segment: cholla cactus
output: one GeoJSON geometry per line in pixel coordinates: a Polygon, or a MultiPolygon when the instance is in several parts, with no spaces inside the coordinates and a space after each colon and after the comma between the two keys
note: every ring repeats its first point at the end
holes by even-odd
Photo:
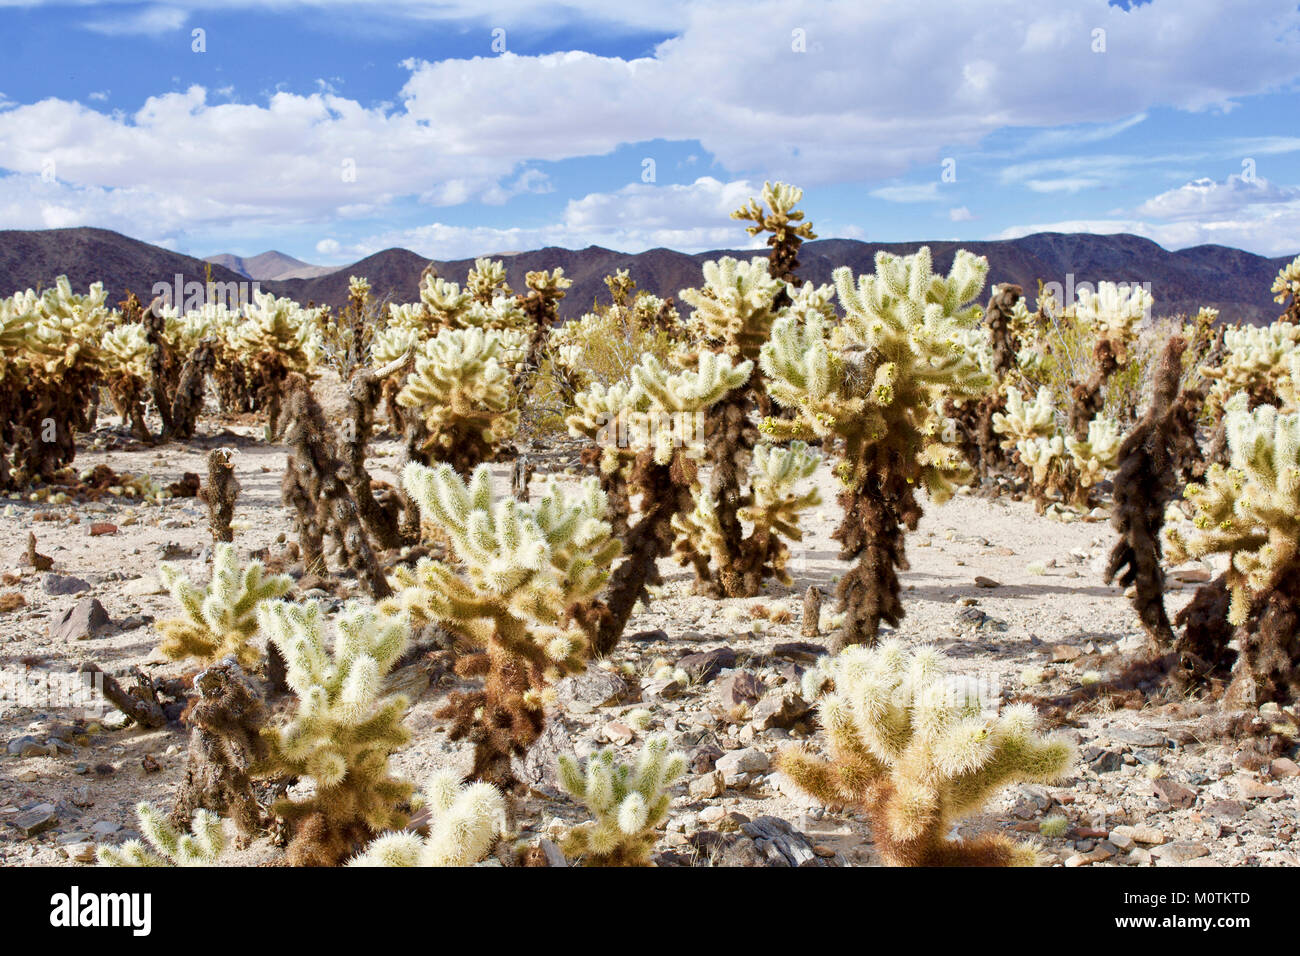
{"type": "Polygon", "coordinates": [[[1093,356],[1094,372],[1086,381],[1072,383],[1070,387],[1072,402],[1069,414],[1069,431],[1078,441],[1086,440],[1089,422],[1100,413],[1104,404],[1103,388],[1107,380],[1130,362],[1130,348],[1137,338],[1138,325],[1154,304],[1151,295],[1140,286],[1117,285],[1111,282],[1099,282],[1095,294],[1085,287],[1078,291],[1078,303],[1069,311],[1080,325],[1088,329],[1094,337],[1093,356]]]}
{"type": "Polygon", "coordinates": [[[445,536],[459,565],[423,558],[413,570],[396,569],[393,578],[398,601],[416,624],[431,620],[483,650],[460,659],[456,668],[465,676],[486,676],[483,691],[453,694],[442,715],[453,719],[452,739],[469,738],[475,745],[474,778],[508,787],[513,781],[509,758],[530,746],[543,729],[545,693],[553,677],[580,669],[587,654],[587,635],[570,617],[570,608],[593,599],[605,582],[619,547],[605,518],[605,498],[594,479],[588,479],[575,491],[566,492],[553,480],[527,503],[493,495],[490,469],[479,466],[467,485],[447,464],[431,469],[411,462],[404,471],[403,484],[426,520],[445,536]]]}
{"type": "Polygon", "coordinates": [[[101,349],[111,398],[124,424],[130,424],[136,438],[147,441],[151,437],[144,418],[144,411],[153,347],[148,338],[145,327],[141,322],[118,325],[104,334],[101,344],[101,349]]]}
{"type": "Polygon", "coordinates": [[[1037,850],[996,835],[985,835],[969,840],[950,840],[954,822],[976,811],[1000,788],[1019,781],[1051,782],[1061,777],[1071,762],[1072,748],[1064,739],[1037,736],[1034,709],[1028,704],[1011,705],[999,714],[985,706],[978,681],[946,676],[944,656],[928,648],[909,653],[899,641],[890,639],[874,649],[851,647],[805,674],[805,693],[812,695],[828,690],[819,707],[832,759],[825,761],[798,746],[783,751],[778,766],[799,788],[827,803],[847,804],[864,810],[870,820],[874,842],[887,864],[906,866],[967,865],[1034,865],[1037,861],[1037,850]]]}
{"type": "Polygon", "coordinates": [[[378,310],[372,298],[370,281],[364,277],[350,275],[347,304],[337,321],[320,321],[321,347],[328,361],[343,380],[350,379],[355,370],[366,363],[376,329],[378,310]]]}
{"type": "Polygon", "coordinates": [[[914,528],[921,512],[913,491],[920,484],[941,502],[970,474],[958,450],[940,441],[941,416],[935,408],[946,397],[977,394],[992,383],[953,340],[958,330],[974,328],[981,310],[971,302],[979,293],[987,272],[987,261],[960,250],[947,277],[933,274],[928,247],[905,259],[878,252],[876,275],[860,277],[855,285],[850,269],[842,268],[833,273],[839,298],[847,316],[833,339],[830,322],[817,311],[778,318],[760,359],[773,399],[798,413],[797,421],[765,420],[762,429],[777,438],[813,436],[843,439],[843,458],[835,470],[843,485],[844,520],[836,533],[843,559],[859,561],[841,580],[838,591],[845,620],[834,646],[874,641],[881,621],[896,625],[903,615],[897,569],[906,567],[902,527],[914,528]]]}
{"type": "MultiPolygon", "coordinates": [[[[755,374],[708,409],[703,433],[711,472],[706,502],[699,503],[695,511],[701,520],[707,519],[712,533],[706,547],[693,548],[690,538],[677,540],[683,561],[689,560],[696,567],[697,589],[721,598],[757,595],[762,581],[762,559],[757,566],[741,567],[767,544],[745,540],[739,510],[754,494],[744,490],[744,480],[759,433],[751,422],[751,411],[770,408],[761,375],[755,374]]],[[[771,278],[762,258],[746,263],[727,257],[704,265],[705,287],[681,290],[680,297],[694,307],[688,326],[707,349],[751,362],[757,359],[778,313],[778,295],[788,303],[797,300],[798,312],[833,315],[830,286],[802,288],[793,298],[786,283],[771,278]]],[[[698,500],[707,493],[701,490],[694,495],[698,500]]]]}
{"type": "Polygon", "coordinates": [[[620,382],[606,388],[598,384],[574,398],[579,411],[567,418],[571,434],[594,440],[602,484],[609,500],[618,503],[613,519],[622,531],[626,561],[614,572],[606,598],[588,608],[584,615],[595,653],[602,655],[612,651],[645,588],[660,581],[656,561],[673,546],[672,517],[694,509],[692,494],[696,481],[695,459],[703,454],[701,421],[709,407],[748,380],[754,365],[749,360],[738,363],[724,353],[702,352],[694,370],[670,374],[649,354],[632,371],[631,382],[620,382]],[[632,526],[628,522],[631,498],[640,494],[640,519],[632,526]]]}
{"type": "Polygon", "coordinates": [[[466,288],[476,302],[485,305],[491,305],[502,296],[511,296],[511,291],[506,283],[506,268],[503,262],[483,257],[475,260],[474,268],[470,270],[467,276],[466,288]]]}
{"type": "Polygon", "coordinates": [[[702,268],[705,284],[701,289],[682,289],[679,297],[694,308],[687,326],[703,341],[720,343],[728,352],[741,358],[757,359],[759,351],[767,338],[775,316],[774,299],[785,287],[784,283],[770,277],[765,260],[756,256],[748,263],[724,256],[721,260],[705,262],[702,268]]]}
{"type": "Polygon", "coordinates": [[[766,244],[772,249],[769,257],[769,269],[771,276],[796,286],[801,284],[795,273],[799,266],[798,252],[803,241],[817,238],[810,223],[803,222],[804,212],[795,208],[803,197],[803,190],[790,184],[765,182],[761,197],[767,209],[752,197],[747,205],[731,213],[731,219],[751,220],[755,224],[745,228],[752,237],[764,232],[771,232],[766,244]]]}
{"type": "Polygon", "coordinates": [[[1224,354],[1221,364],[1203,366],[1200,373],[1215,381],[1208,397],[1212,407],[1218,409],[1233,395],[1242,392],[1248,395],[1252,406],[1263,404],[1275,404],[1290,387],[1292,360],[1300,351],[1300,325],[1285,321],[1278,321],[1263,327],[1247,326],[1225,329],[1223,334],[1224,354]]]}
{"type": "Polygon", "coordinates": [[[117,847],[102,845],[95,851],[100,865],[112,867],[164,867],[168,866],[189,867],[217,865],[226,845],[222,819],[203,809],[194,812],[189,833],[182,833],[170,824],[163,814],[147,802],[141,802],[135,808],[141,831],[149,845],[137,840],[130,840],[117,847]]]}
{"type": "Polygon", "coordinates": [[[1064,444],[1071,457],[1077,476],[1078,487],[1085,490],[1092,487],[1104,477],[1105,473],[1113,471],[1118,463],[1118,453],[1122,437],[1118,424],[1109,418],[1097,417],[1089,423],[1087,441],[1080,441],[1071,436],[1066,438],[1064,444]]]}
{"type": "Polygon", "coordinates": [[[1109,583],[1116,578],[1122,587],[1132,589],[1132,602],[1153,649],[1165,654],[1176,642],[1164,604],[1163,552],[1160,537],[1165,511],[1177,491],[1179,480],[1174,465],[1184,447],[1195,446],[1195,409],[1199,396],[1181,390],[1182,358],[1189,345],[1186,339],[1174,335],[1166,345],[1154,376],[1151,403],[1143,416],[1124,439],[1117,453],[1117,470],[1113,483],[1114,504],[1112,522],[1119,536],[1110,553],[1103,577],[1109,583]]]}
{"type": "Polygon", "coordinates": [[[173,565],[165,563],[160,566],[160,577],[183,612],[183,616],[160,622],[157,626],[163,638],[159,648],[165,656],[175,660],[193,657],[208,665],[232,654],[244,669],[252,668],[260,660],[260,652],[250,642],[258,630],[257,612],[260,606],[283,597],[292,585],[292,579],[283,575],[266,575],[262,563],[254,561],[241,571],[233,544],[218,542],[215,546],[212,575],[206,587],[197,587],[173,565]]]}
{"type": "Polygon", "coordinates": [[[1286,309],[1283,318],[1300,325],[1300,255],[1297,258],[1279,271],[1271,290],[1275,295],[1275,301],[1280,304],[1285,304],[1290,297],[1290,303],[1286,305],[1286,309]]]}
{"type": "Polygon", "coordinates": [[[544,271],[527,272],[525,282],[529,293],[517,296],[519,306],[524,313],[531,328],[531,338],[522,370],[531,370],[538,368],[541,352],[553,328],[558,320],[558,304],[567,294],[566,290],[572,286],[572,280],[565,277],[563,268],[558,268],[550,272],[544,271]]]}
{"type": "Polygon", "coordinates": [[[245,319],[232,331],[231,344],[254,364],[262,354],[274,355],[278,364],[289,370],[304,372],[309,370],[319,352],[317,320],[324,309],[305,309],[289,298],[278,298],[272,294],[255,292],[252,301],[245,308],[245,319]]]}
{"type": "Polygon", "coordinates": [[[428,836],[410,832],[390,833],[378,837],[347,865],[359,867],[462,867],[475,865],[486,856],[497,839],[503,835],[506,812],[505,801],[499,790],[490,784],[480,783],[462,786],[454,772],[440,771],[431,775],[419,797],[417,809],[428,812],[428,836]]]}
{"type": "Polygon", "coordinates": [[[1300,411],[1300,347],[1287,356],[1286,364],[1286,376],[1278,382],[1278,395],[1286,409],[1300,411]]]}
{"type": "Polygon", "coordinates": [[[945,397],[942,407],[944,414],[952,419],[957,443],[968,461],[982,478],[990,478],[1005,467],[1008,461],[1007,448],[999,441],[994,422],[1006,407],[1007,380],[1015,366],[1018,340],[1013,330],[1015,310],[1023,307],[1021,286],[1002,284],[994,287],[983,316],[983,326],[977,329],[959,328],[953,332],[953,343],[964,350],[984,375],[988,376],[995,386],[979,397],[959,396],[945,397]]]}
{"type": "Polygon", "coordinates": [[[75,433],[89,429],[104,368],[100,345],[110,313],[105,305],[106,294],[101,283],[91,285],[86,296],[74,294],[66,277],[60,276],[54,287],[39,295],[31,289],[0,301],[0,395],[6,410],[0,422],[0,488],[50,479],[76,456],[75,433]]]}
{"type": "Polygon", "coordinates": [[[259,625],[287,662],[287,683],[299,699],[296,710],[284,725],[262,730],[268,753],[261,774],[312,779],[314,791],[310,797],[280,799],[271,809],[290,824],[292,835],[287,855],[292,865],[338,865],[379,832],[404,827],[408,818],[401,808],[414,787],[390,775],[389,754],[408,743],[410,735],[402,722],[409,703],[404,696],[384,694],[383,679],[409,644],[410,630],[403,618],[383,615],[364,605],[349,601],[337,620],[332,647],[327,643],[321,607],[313,601],[303,605],[282,602],[262,604],[258,609],[259,625]]]}
{"type": "Polygon", "coordinates": [[[679,450],[694,458],[703,455],[702,412],[748,380],[753,362],[735,363],[729,356],[703,352],[695,369],[670,374],[654,356],[648,354],[631,372],[630,381],[617,383],[607,388],[599,384],[574,397],[577,410],[567,420],[572,435],[592,438],[602,446],[602,470],[608,474],[622,467],[643,451],[650,452],[656,464],[667,465],[679,450]]]}
{"type": "Polygon", "coordinates": [[[1087,325],[1098,336],[1114,343],[1119,364],[1127,364],[1127,348],[1136,338],[1137,326],[1153,306],[1153,297],[1143,287],[1136,285],[1128,287],[1110,282],[1100,282],[1095,293],[1083,287],[1077,293],[1076,317],[1087,325]]]}
{"type": "Polygon", "coordinates": [[[292,300],[254,291],[253,302],[245,306],[245,319],[228,335],[227,344],[241,366],[246,382],[245,388],[255,398],[256,407],[267,410],[270,437],[279,437],[279,422],[284,383],[290,371],[308,375],[323,353],[319,324],[324,308],[304,309],[292,300]]]}
{"type": "Polygon", "coordinates": [[[582,857],[586,866],[650,866],[650,854],[657,839],[656,828],[666,819],[671,800],[670,789],[687,769],[685,754],[669,750],[669,738],[664,735],[654,735],[647,740],[635,765],[619,763],[613,750],[605,749],[593,753],[582,765],[567,755],[559,756],[559,780],[566,792],[589,809],[595,820],[570,830],[564,838],[562,846],[567,855],[582,857]]]}
{"type": "Polygon", "coordinates": [[[1056,410],[1050,389],[1044,386],[1039,388],[1035,399],[1032,403],[1026,402],[1020,390],[1014,387],[1007,387],[1006,411],[992,415],[992,428],[998,434],[1004,436],[1001,443],[1004,448],[1011,448],[1025,440],[1050,437],[1057,432],[1056,410]]]}
{"type": "Polygon", "coordinates": [[[1020,462],[1028,469],[1030,489],[1035,498],[1038,512],[1044,514],[1051,494],[1065,489],[1068,479],[1066,468],[1068,460],[1066,456],[1065,441],[1061,435],[1056,434],[1049,437],[1036,437],[1023,439],[1017,443],[1016,449],[1020,462]]]}
{"type": "Polygon", "coordinates": [[[465,474],[477,464],[490,458],[499,444],[514,434],[520,419],[506,364],[518,360],[517,340],[502,333],[474,328],[444,330],[428,342],[415,362],[415,367],[395,401],[402,407],[413,410],[423,421],[428,437],[422,448],[408,450],[427,460],[446,461],[465,474]]]}
{"type": "Polygon", "coordinates": [[[1234,675],[1232,694],[1240,701],[1285,700],[1300,693],[1300,647],[1296,623],[1300,618],[1300,413],[1282,414],[1268,404],[1249,411],[1249,397],[1240,393],[1226,404],[1226,426],[1231,457],[1229,469],[1216,464],[1209,467],[1203,484],[1189,484],[1184,493],[1196,511],[1190,525],[1171,507],[1166,535],[1170,556],[1175,562],[1222,552],[1232,557],[1226,580],[1232,593],[1228,621],[1237,627],[1241,651],[1234,675]]]}
{"type": "Polygon", "coordinates": [[[675,548],[682,562],[702,560],[704,566],[696,565],[698,577],[707,578],[709,560],[717,569],[723,594],[758,594],[765,578],[774,577],[788,586],[794,582],[786,570],[790,550],[782,539],[801,541],[800,514],[822,503],[820,492],[815,486],[799,493],[796,485],[814,474],[823,459],[799,440],[784,449],[761,443],[755,448],[750,473],[750,491],[737,501],[737,517],[751,525],[751,534],[741,542],[739,554],[728,553],[712,498],[696,491],[694,511],[673,517],[672,525],[677,534],[675,548]]]}

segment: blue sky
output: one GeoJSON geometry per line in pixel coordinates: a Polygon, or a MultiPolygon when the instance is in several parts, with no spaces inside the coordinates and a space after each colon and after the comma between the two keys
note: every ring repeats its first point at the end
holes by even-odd
{"type": "Polygon", "coordinates": [[[726,215],[772,178],[800,184],[819,235],[886,240],[999,238],[1045,230],[1140,233],[1172,249],[1214,242],[1275,256],[1300,253],[1300,9],[1294,1],[1160,0],[1128,6],[1096,0],[1030,4],[1002,0],[853,2],[820,0],[744,3],[494,2],[488,15],[474,2],[296,0],[250,3],[0,0],[0,229],[97,225],[196,255],[278,249],[308,261],[339,265],[393,245],[443,259],[545,246],[702,249],[746,245],[745,232],[726,215]]]}

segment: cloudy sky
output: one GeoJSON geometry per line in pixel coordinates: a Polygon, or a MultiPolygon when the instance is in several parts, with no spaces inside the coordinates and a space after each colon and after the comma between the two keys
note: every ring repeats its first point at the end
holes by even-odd
{"type": "Polygon", "coordinates": [[[394,245],[442,259],[555,245],[698,250],[745,244],[747,236],[727,215],[771,178],[800,184],[819,235],[886,240],[999,238],[1045,230],[1141,233],[1172,249],[1214,242],[1273,256],[1300,253],[1300,7],[1295,0],[961,0],[718,2],[576,0],[558,3],[386,0],[174,0],[0,0],[0,228],[105,227],[192,254],[254,254],[274,247],[311,262],[341,264],[394,245]]]}

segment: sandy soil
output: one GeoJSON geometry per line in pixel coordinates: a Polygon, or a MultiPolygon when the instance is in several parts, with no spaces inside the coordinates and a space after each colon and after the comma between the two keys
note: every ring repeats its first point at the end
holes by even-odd
{"type": "MultiPolygon", "coordinates": [[[[1286,775],[1286,763],[1253,763],[1233,740],[1197,740],[1195,707],[1082,712],[1069,734],[1081,744],[1076,776],[1059,787],[1011,787],[960,831],[1003,827],[1042,844],[1050,860],[1068,865],[1293,865],[1300,862],[1292,841],[1300,809],[1300,778],[1286,775]],[[1040,820],[1060,814],[1069,822],[1064,836],[1040,837],[1040,820]]],[[[1119,589],[1102,584],[1098,568],[1113,538],[1105,521],[1064,521],[1036,516],[1028,503],[960,496],[943,507],[931,506],[907,545],[912,568],[903,575],[907,616],[896,635],[911,644],[931,642],[1005,698],[1021,692],[1026,668],[1040,691],[1065,691],[1141,640],[1138,622],[1119,589]],[[976,586],[977,576],[997,582],[997,587],[976,586]]],[[[12,681],[93,660],[115,673],[136,664],[152,675],[178,675],[187,668],[158,656],[151,621],[174,613],[155,576],[164,557],[192,567],[192,577],[206,579],[207,516],[194,498],[151,504],[118,500],[55,507],[18,501],[0,502],[0,573],[10,574],[0,593],[21,593],[26,606],[0,615],[0,671],[12,681]],[[90,640],[54,643],[46,631],[57,616],[88,596],[101,601],[115,625],[90,640]],[[73,597],[46,594],[43,575],[18,564],[30,530],[58,574],[80,576],[91,588],[73,597]],[[117,533],[91,537],[91,522],[112,522],[117,533]]],[[[730,670],[707,682],[693,681],[674,698],[637,699],[659,665],[687,654],[729,646],[738,653],[737,668],[757,675],[771,695],[796,689],[806,658],[776,646],[798,640],[803,591],[812,583],[829,592],[842,569],[829,536],[839,517],[826,466],[817,476],[827,502],[809,521],[809,534],[792,561],[794,587],[771,586],[761,599],[714,601],[690,595],[690,573],[666,560],[664,592],[634,618],[628,632],[665,632],[623,644],[606,666],[623,669],[625,690],[612,704],[580,702],[556,719],[546,745],[584,753],[609,740],[629,750],[648,732],[666,730],[707,769],[710,744],[725,752],[751,747],[768,757],[812,732],[806,723],[758,732],[746,712],[724,704],[730,670]]],[[[119,841],[132,833],[134,804],[143,798],[167,807],[184,763],[185,731],[177,725],[153,731],[125,725],[114,711],[88,723],[54,699],[15,694],[11,682],[0,704],[0,744],[28,737],[55,755],[0,755],[0,864],[57,866],[88,858],[95,840],[119,841]],[[50,804],[56,821],[43,832],[25,837],[11,822],[50,804]]],[[[827,854],[856,865],[876,862],[868,828],[855,816],[808,802],[769,770],[732,774],[721,795],[696,799],[682,786],[660,848],[699,858],[688,842],[699,829],[732,829],[740,818],[771,814],[789,821],[827,854]]],[[[283,449],[242,441],[236,467],[243,490],[235,517],[241,555],[273,544],[293,526],[278,498],[283,449]]],[[[414,703],[409,719],[415,741],[394,759],[398,771],[417,781],[434,768],[467,765],[467,748],[449,741],[433,712],[455,680],[445,677],[414,703]]],[[[205,448],[172,445],[161,449],[102,450],[102,430],[77,457],[78,469],[106,463],[119,471],[145,472],[164,485],[187,472],[204,472],[205,448]]],[[[519,814],[529,833],[554,832],[557,820],[578,820],[582,813],[540,781],[519,814]]],[[[391,477],[397,446],[380,442],[370,467],[391,477]]],[[[241,863],[266,859],[275,852],[263,841],[237,855],[241,863]]],[[[1170,612],[1189,599],[1195,584],[1172,583],[1170,612]]],[[[502,489],[508,488],[508,465],[493,468],[502,489]]],[[[700,773],[690,775],[698,793],[710,789],[700,773]]]]}

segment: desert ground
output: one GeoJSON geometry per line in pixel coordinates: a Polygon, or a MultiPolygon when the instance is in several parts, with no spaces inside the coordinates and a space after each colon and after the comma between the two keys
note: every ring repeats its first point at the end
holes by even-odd
{"type": "MultiPolygon", "coordinates": [[[[827,639],[800,635],[803,596],[810,583],[827,592],[822,623],[834,613],[833,584],[843,569],[830,536],[839,518],[833,479],[825,463],[817,477],[824,497],[791,561],[793,587],[771,584],[762,598],[719,601],[692,595],[690,571],[664,559],[662,593],[639,611],[613,657],[558,685],[559,708],[522,770],[531,787],[518,812],[525,838],[552,835],[585,812],[554,786],[554,755],[612,744],[629,753],[648,732],[666,731],[692,761],[658,846],[657,864],[868,865],[878,862],[869,830],[859,816],[803,797],[774,770],[780,748],[816,737],[815,713],[795,697],[801,676],[827,639]],[[653,678],[665,663],[679,663],[691,678],[684,686],[653,678]]],[[[118,675],[135,666],[154,679],[181,676],[187,665],[162,658],[152,622],[174,615],[173,601],[158,582],[159,563],[173,561],[198,581],[207,580],[210,540],[205,509],[194,497],[147,503],[118,498],[53,505],[13,497],[0,503],[0,593],[19,606],[0,615],[0,667],[7,679],[0,717],[0,865],[87,865],[97,844],[136,837],[133,808],[142,798],[168,808],[184,766],[187,731],[177,720],[155,730],[138,728],[112,707],[88,714],[18,686],[36,677],[66,672],[87,659],[118,675]],[[111,621],[84,634],[59,633],[58,620],[89,598],[100,602],[111,621]],[[29,532],[54,565],[47,573],[22,565],[29,532]]],[[[1010,786],[958,829],[961,834],[994,829],[1041,844],[1049,863],[1067,866],[1280,866],[1300,863],[1293,841],[1300,810],[1296,755],[1262,758],[1241,742],[1206,730],[1213,707],[1189,701],[1129,708],[1104,701],[1074,709],[1073,724],[1057,728],[1079,744],[1076,771],[1058,786],[1010,786]]],[[[1037,515],[1031,503],[969,493],[941,506],[928,503],[918,530],[908,536],[904,622],[890,634],[911,645],[932,643],[1001,698],[1064,693],[1104,674],[1124,652],[1141,648],[1143,632],[1121,588],[1104,584],[1100,570],[1114,537],[1103,512],[1071,520],[1037,515]]],[[[209,448],[235,443],[240,494],[235,525],[240,558],[275,549],[292,533],[293,519],[278,497],[285,452],[260,440],[260,426],[223,423],[210,414],[200,426],[201,441],[153,448],[130,441],[105,415],[98,430],[82,439],[75,466],[148,474],[161,486],[204,470],[209,448]]],[[[414,742],[394,756],[396,771],[418,783],[433,768],[468,768],[470,745],[451,742],[434,712],[460,679],[435,666],[427,689],[417,683],[408,722],[414,742]]],[[[540,464],[532,482],[579,474],[576,444],[523,441],[519,446],[540,464]]],[[[1167,600],[1174,613],[1213,568],[1197,564],[1173,570],[1167,600]]],[[[400,458],[398,444],[381,436],[369,461],[372,473],[392,481],[400,458]]],[[[300,586],[292,596],[321,598],[334,609],[357,589],[346,577],[332,592],[300,586]]],[[[261,863],[275,852],[265,838],[236,852],[232,862],[261,863]]],[[[499,463],[493,473],[507,490],[511,465],[499,463]]]]}

